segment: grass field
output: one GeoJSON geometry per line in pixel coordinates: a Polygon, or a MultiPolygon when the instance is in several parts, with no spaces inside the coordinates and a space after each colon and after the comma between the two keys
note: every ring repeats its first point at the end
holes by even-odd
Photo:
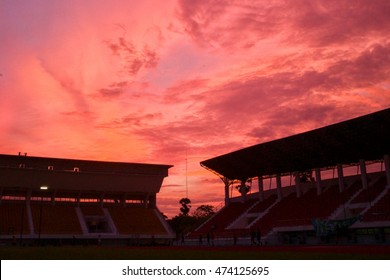
{"type": "Polygon", "coordinates": [[[115,260],[258,260],[312,260],[327,260],[338,259],[357,260],[380,259],[390,260],[390,245],[367,245],[351,246],[273,246],[247,247],[243,246],[229,247],[193,247],[183,246],[161,247],[120,247],[92,246],[32,247],[7,247],[5,246],[0,248],[0,259],[5,260],[115,260]]]}

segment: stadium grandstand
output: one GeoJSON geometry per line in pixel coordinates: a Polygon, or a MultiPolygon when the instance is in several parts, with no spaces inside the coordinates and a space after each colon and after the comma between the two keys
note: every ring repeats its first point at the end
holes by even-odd
{"type": "Polygon", "coordinates": [[[189,241],[196,242],[200,236],[205,236],[215,244],[304,244],[349,243],[355,244],[390,243],[390,108],[380,111],[317,129],[249,147],[200,162],[202,166],[220,177],[224,186],[225,204],[217,213],[187,236],[189,241]],[[237,195],[232,195],[235,190],[237,195]]]}
{"type": "Polygon", "coordinates": [[[160,189],[164,178],[168,176],[169,165],[163,165],[98,161],[52,158],[27,156],[27,154],[11,155],[0,154],[0,240],[4,243],[10,242],[24,244],[76,244],[80,245],[101,243],[114,244],[148,244],[152,242],[166,244],[175,236],[156,204],[156,195],[160,189]]]}

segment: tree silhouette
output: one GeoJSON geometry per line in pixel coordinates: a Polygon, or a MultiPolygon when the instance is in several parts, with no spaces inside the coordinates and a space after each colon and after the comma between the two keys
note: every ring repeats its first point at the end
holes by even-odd
{"type": "Polygon", "coordinates": [[[188,198],[182,198],[179,202],[181,205],[180,212],[181,210],[181,215],[186,216],[188,216],[191,206],[190,203],[191,205],[191,200],[188,198]]]}
{"type": "Polygon", "coordinates": [[[198,219],[203,219],[207,218],[211,216],[215,213],[214,208],[214,206],[208,205],[199,205],[201,206],[197,207],[193,214],[193,216],[197,218],[198,219]]]}

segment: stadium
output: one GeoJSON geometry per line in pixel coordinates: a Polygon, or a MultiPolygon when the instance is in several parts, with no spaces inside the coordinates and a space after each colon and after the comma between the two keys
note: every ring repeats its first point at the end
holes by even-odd
{"type": "MultiPolygon", "coordinates": [[[[327,246],[332,250],[341,245],[351,248],[381,248],[388,257],[390,238],[390,108],[380,111],[313,130],[249,147],[202,161],[200,165],[220,177],[224,191],[225,205],[214,215],[201,225],[186,235],[183,243],[174,242],[176,235],[158,209],[156,197],[171,165],[158,165],[35,157],[24,155],[0,155],[0,181],[1,201],[0,237],[2,244],[25,245],[90,245],[129,246],[162,245],[173,254],[175,247],[183,247],[187,251],[198,252],[199,248],[208,252],[221,250],[226,255],[230,250],[237,257],[238,248],[250,253],[259,248],[263,251],[278,251],[287,246],[295,248],[318,248],[312,246],[327,246]],[[232,196],[234,188],[240,192],[239,196],[232,196]]],[[[203,251],[194,258],[204,258],[203,251]]],[[[170,254],[163,253],[162,258],[166,258],[170,254]]],[[[150,258],[160,258],[152,254],[150,258]]]]}
{"type": "Polygon", "coordinates": [[[305,244],[348,243],[359,244],[388,243],[390,236],[390,154],[390,108],[381,111],[314,130],[250,147],[203,161],[201,165],[219,176],[224,184],[225,196],[225,207],[190,235],[195,241],[197,236],[204,235],[210,237],[214,242],[222,244],[240,242],[244,244],[305,244]],[[237,197],[230,197],[234,188],[238,189],[241,195],[237,197]]]}
{"type": "Polygon", "coordinates": [[[171,240],[174,234],[156,206],[156,195],[159,191],[163,180],[168,174],[169,165],[159,165],[79,160],[35,157],[20,154],[18,155],[0,155],[1,200],[0,237],[4,243],[35,244],[50,244],[54,245],[65,244],[94,244],[104,242],[110,244],[140,244],[153,240],[157,242],[165,242],[171,240]]]}

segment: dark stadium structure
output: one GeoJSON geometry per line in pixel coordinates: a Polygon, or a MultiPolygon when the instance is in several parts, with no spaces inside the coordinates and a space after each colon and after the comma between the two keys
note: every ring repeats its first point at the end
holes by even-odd
{"type": "Polygon", "coordinates": [[[225,194],[225,206],[187,237],[195,242],[201,236],[206,236],[221,244],[241,243],[250,244],[260,243],[275,244],[315,244],[332,242],[361,243],[390,243],[390,108],[338,123],[288,137],[256,145],[203,161],[199,164],[219,176],[224,184],[225,194]],[[235,197],[231,196],[234,189],[238,189],[239,195],[235,197]]]}
{"type": "Polygon", "coordinates": [[[160,190],[164,178],[168,176],[168,170],[172,165],[164,165],[83,160],[27,156],[27,154],[11,155],[0,154],[0,241],[24,244],[97,244],[105,243],[110,244],[147,244],[151,242],[167,243],[175,236],[171,229],[158,209],[156,203],[156,195],[160,190]]]}

